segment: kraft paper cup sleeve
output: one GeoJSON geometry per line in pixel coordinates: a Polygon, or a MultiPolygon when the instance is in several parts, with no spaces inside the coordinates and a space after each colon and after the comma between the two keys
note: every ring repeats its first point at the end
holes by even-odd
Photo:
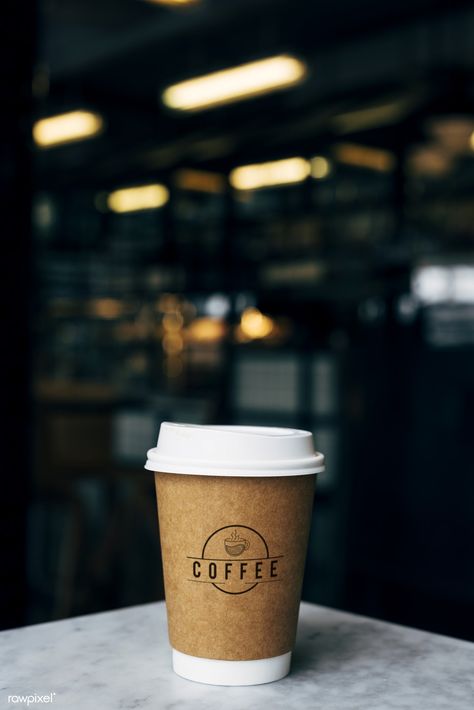
{"type": "Polygon", "coordinates": [[[294,644],[315,484],[315,475],[261,478],[188,475],[155,472],[170,642],[173,648],[185,654],[202,658],[225,660],[253,660],[274,657],[291,651],[294,644]]]}

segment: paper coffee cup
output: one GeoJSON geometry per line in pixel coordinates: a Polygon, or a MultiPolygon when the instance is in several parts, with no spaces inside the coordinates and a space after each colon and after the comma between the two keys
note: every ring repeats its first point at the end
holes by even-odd
{"type": "Polygon", "coordinates": [[[146,468],[155,472],[169,634],[173,655],[173,668],[177,674],[195,681],[220,685],[248,685],[274,681],[288,674],[295,637],[316,475],[324,469],[324,456],[314,451],[311,433],[300,430],[258,427],[204,426],[162,423],[157,447],[149,451],[146,468]]]}

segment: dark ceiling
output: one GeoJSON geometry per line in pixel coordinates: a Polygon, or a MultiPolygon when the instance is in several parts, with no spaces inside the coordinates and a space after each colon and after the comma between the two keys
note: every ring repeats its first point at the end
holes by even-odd
{"type": "Polygon", "coordinates": [[[407,141],[418,139],[421,115],[447,107],[455,112],[472,108],[472,71],[474,64],[469,32],[474,23],[472,3],[415,0],[395,3],[376,3],[366,0],[345,0],[334,3],[318,3],[305,0],[206,0],[186,8],[172,9],[137,0],[43,0],[40,26],[40,72],[46,67],[50,77],[49,90],[37,99],[38,116],[83,106],[100,110],[107,119],[105,135],[85,143],[40,152],[37,163],[44,185],[63,185],[94,182],[105,187],[151,174],[162,174],[180,165],[196,165],[225,170],[235,163],[325,149],[335,134],[333,119],[337,114],[369,105],[398,101],[405,106],[396,125],[364,136],[366,141],[400,150],[407,141]],[[308,81],[294,89],[189,116],[178,115],[164,109],[159,100],[161,90],[174,81],[279,52],[291,52],[307,60],[311,72],[308,81]]]}

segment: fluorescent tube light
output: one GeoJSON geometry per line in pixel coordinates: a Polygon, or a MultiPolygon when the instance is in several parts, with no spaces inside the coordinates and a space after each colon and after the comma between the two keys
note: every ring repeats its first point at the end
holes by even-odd
{"type": "Polygon", "coordinates": [[[335,156],[339,162],[356,167],[364,168],[380,172],[389,172],[393,170],[396,164],[396,158],[390,151],[354,143],[339,143],[334,148],[335,156]]]}
{"type": "Polygon", "coordinates": [[[299,83],[303,80],[306,74],[306,65],[298,59],[289,55],[279,55],[273,57],[240,65],[236,67],[219,71],[172,85],[163,92],[162,99],[165,105],[173,109],[185,111],[196,111],[268,93],[276,90],[290,87],[299,83]]]}
{"type": "Polygon", "coordinates": [[[83,110],[77,110],[38,120],[34,125],[33,130],[33,137],[37,146],[41,148],[47,148],[68,143],[82,140],[93,137],[102,131],[104,124],[103,118],[99,114],[83,110]]]}
{"type": "Polygon", "coordinates": [[[155,4],[169,6],[179,6],[195,4],[200,0],[144,0],[151,4],[155,4]]]}
{"type": "Polygon", "coordinates": [[[281,160],[238,167],[231,171],[229,178],[232,187],[238,190],[250,190],[267,187],[301,182],[307,178],[311,171],[310,162],[301,157],[295,157],[281,160]]]}
{"type": "Polygon", "coordinates": [[[361,108],[334,116],[332,122],[337,132],[343,134],[367,130],[377,127],[389,125],[396,123],[404,117],[412,107],[413,102],[405,99],[385,103],[361,108]]]}
{"type": "Polygon", "coordinates": [[[180,189],[185,190],[218,194],[225,190],[227,182],[225,176],[218,173],[191,169],[181,169],[175,173],[174,178],[175,185],[180,189]]]}
{"type": "Polygon", "coordinates": [[[125,188],[114,191],[109,194],[107,198],[107,206],[112,212],[120,213],[159,208],[166,204],[169,198],[169,191],[164,185],[156,184],[147,185],[125,188]]]}

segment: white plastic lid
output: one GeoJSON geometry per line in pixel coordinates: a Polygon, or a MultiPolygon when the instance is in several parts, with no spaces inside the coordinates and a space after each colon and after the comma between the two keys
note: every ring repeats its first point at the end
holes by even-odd
{"type": "Polygon", "coordinates": [[[301,430],[269,427],[237,426],[210,426],[162,422],[156,448],[149,449],[145,469],[159,472],[217,476],[253,476],[270,477],[314,474],[324,470],[324,455],[314,451],[312,433],[301,430]]]}

